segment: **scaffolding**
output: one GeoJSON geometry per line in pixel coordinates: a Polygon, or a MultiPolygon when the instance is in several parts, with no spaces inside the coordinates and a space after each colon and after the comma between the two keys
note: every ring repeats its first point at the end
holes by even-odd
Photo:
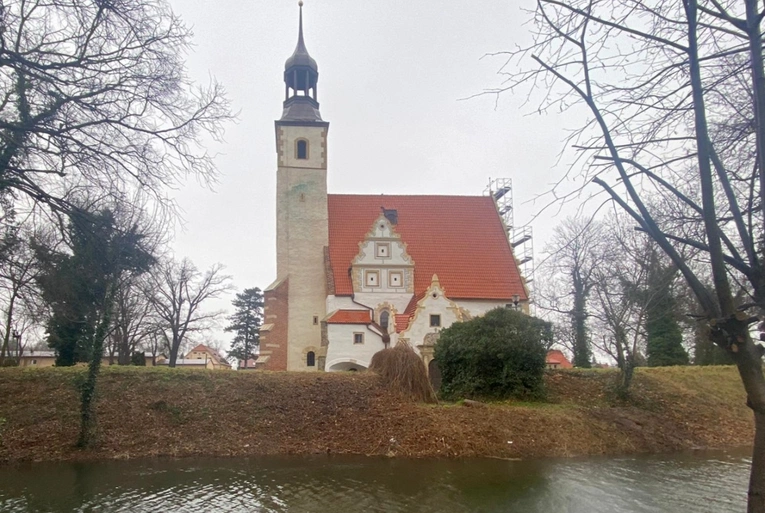
{"type": "Polygon", "coordinates": [[[484,195],[493,197],[498,212],[506,228],[508,240],[512,248],[522,276],[525,281],[530,297],[530,306],[533,310],[534,255],[533,242],[533,229],[529,224],[517,228],[514,223],[512,178],[496,178],[489,180],[489,184],[484,191],[484,195]]]}

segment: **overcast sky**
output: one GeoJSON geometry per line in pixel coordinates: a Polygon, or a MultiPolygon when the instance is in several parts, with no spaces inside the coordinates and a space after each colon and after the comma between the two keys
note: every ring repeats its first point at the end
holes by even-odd
{"type": "MultiPolygon", "coordinates": [[[[324,120],[329,121],[328,188],[330,193],[482,195],[490,177],[511,177],[514,183],[516,226],[527,222],[536,207],[523,203],[546,190],[565,171],[555,163],[565,135],[560,115],[534,113],[534,105],[522,106],[526,97],[504,94],[495,106],[494,96],[460,100],[502,84],[497,72],[504,60],[483,55],[509,49],[530,39],[524,7],[533,8],[530,3],[487,0],[426,2],[419,0],[304,0],[304,32],[307,49],[319,65],[319,99],[324,120]]],[[[219,261],[226,265],[238,288],[267,287],[275,278],[275,193],[276,165],[274,121],[280,117],[284,96],[283,69],[297,42],[298,0],[170,0],[174,9],[193,29],[195,46],[187,60],[192,78],[206,83],[212,75],[224,85],[240,120],[227,128],[224,145],[210,144],[222,177],[213,192],[191,181],[175,195],[184,212],[185,226],[176,233],[175,255],[190,257],[201,269],[219,261]]],[[[533,223],[537,256],[558,217],[542,216],[533,223]]],[[[228,309],[231,297],[214,306],[228,309]]]]}

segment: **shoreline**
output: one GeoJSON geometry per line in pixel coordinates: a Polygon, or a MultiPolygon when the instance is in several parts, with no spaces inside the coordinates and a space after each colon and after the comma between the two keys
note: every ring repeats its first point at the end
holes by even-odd
{"type": "Polygon", "coordinates": [[[545,378],[549,403],[499,402],[470,407],[456,402],[426,405],[401,401],[383,388],[375,375],[363,373],[288,373],[213,371],[108,366],[99,381],[97,446],[84,450],[73,448],[80,419],[75,385],[83,369],[0,369],[0,464],[28,462],[111,460],[200,457],[254,457],[276,455],[358,455],[363,456],[522,459],[604,455],[608,456],[751,447],[753,423],[736,370],[732,367],[676,367],[637,370],[631,402],[616,402],[608,391],[615,373],[605,370],[547,371],[545,378]]]}

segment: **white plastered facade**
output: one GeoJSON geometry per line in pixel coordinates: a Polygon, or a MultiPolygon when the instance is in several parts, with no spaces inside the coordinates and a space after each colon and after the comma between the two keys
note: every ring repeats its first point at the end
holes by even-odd
{"type": "Polygon", "coordinates": [[[360,370],[367,369],[373,355],[384,348],[380,334],[368,325],[358,324],[330,324],[328,328],[328,334],[329,344],[327,348],[327,357],[325,371],[341,371],[353,368],[360,370]],[[361,334],[362,343],[355,343],[355,336],[361,334]]]}

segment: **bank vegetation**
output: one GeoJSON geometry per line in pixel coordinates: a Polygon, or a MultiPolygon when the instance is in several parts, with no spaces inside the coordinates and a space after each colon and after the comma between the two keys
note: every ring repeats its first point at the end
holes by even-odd
{"type": "Polygon", "coordinates": [[[734,366],[642,368],[636,370],[630,402],[619,400],[613,390],[616,373],[610,369],[547,371],[545,377],[546,401],[477,403],[469,401],[429,405],[405,400],[390,393],[374,373],[288,373],[209,371],[111,366],[104,369],[96,403],[97,427],[95,443],[83,450],[75,446],[79,430],[78,383],[86,377],[84,368],[0,369],[0,460],[4,462],[157,457],[217,456],[253,456],[269,454],[350,454],[413,457],[468,457],[525,458],[674,451],[739,446],[750,443],[754,425],[734,366]]]}

